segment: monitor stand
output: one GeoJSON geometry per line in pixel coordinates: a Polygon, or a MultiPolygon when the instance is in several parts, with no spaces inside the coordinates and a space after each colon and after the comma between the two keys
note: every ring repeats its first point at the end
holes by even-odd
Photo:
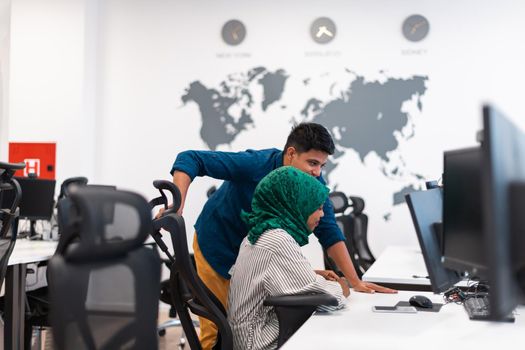
{"type": "Polygon", "coordinates": [[[40,240],[42,239],[42,235],[36,232],[36,220],[30,220],[30,227],[29,231],[20,232],[18,235],[19,238],[27,238],[31,240],[40,240]]]}
{"type": "Polygon", "coordinates": [[[37,233],[35,228],[36,224],[36,220],[30,220],[30,229],[28,238],[31,240],[40,240],[42,239],[42,235],[37,233]]]}

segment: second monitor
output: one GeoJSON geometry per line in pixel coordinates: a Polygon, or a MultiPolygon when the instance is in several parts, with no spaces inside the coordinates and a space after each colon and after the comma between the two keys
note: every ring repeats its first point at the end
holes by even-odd
{"type": "MultiPolygon", "coordinates": [[[[22,198],[19,205],[20,212],[19,217],[22,219],[26,219],[31,221],[30,235],[33,236],[37,233],[34,230],[34,224],[36,220],[50,220],[53,214],[55,186],[56,182],[55,180],[22,177],[18,177],[15,179],[19,182],[22,192],[22,198]]],[[[4,207],[4,203],[9,203],[14,195],[14,191],[6,191],[2,199],[2,208],[4,207]]]]}
{"type": "Polygon", "coordinates": [[[460,280],[460,276],[453,270],[445,268],[442,263],[442,234],[441,230],[443,201],[441,188],[434,188],[424,191],[418,191],[407,194],[406,199],[409,208],[423,256],[430,280],[432,289],[434,293],[440,293],[447,290],[460,280]]]}

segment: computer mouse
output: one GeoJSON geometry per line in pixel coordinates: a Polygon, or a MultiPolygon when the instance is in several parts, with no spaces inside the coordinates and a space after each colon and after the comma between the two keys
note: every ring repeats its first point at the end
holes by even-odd
{"type": "Polygon", "coordinates": [[[420,295],[414,295],[416,296],[412,296],[409,300],[410,305],[417,307],[424,308],[431,308],[434,306],[433,305],[432,301],[428,298],[424,296],[420,295]]]}

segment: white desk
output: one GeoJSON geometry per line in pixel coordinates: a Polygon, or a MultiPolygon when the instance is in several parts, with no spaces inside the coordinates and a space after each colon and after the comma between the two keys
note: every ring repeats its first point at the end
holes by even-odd
{"type": "Polygon", "coordinates": [[[363,276],[363,281],[386,284],[400,284],[426,286],[430,288],[430,280],[425,278],[428,274],[421,251],[419,247],[389,246],[384,251],[378,258],[374,264],[367,270],[363,276]]]}
{"type": "Polygon", "coordinates": [[[21,239],[16,241],[13,251],[8,262],[8,267],[6,276],[5,303],[4,345],[4,349],[24,349],[24,325],[25,301],[26,264],[31,263],[48,260],[54,253],[57,246],[57,242],[47,241],[32,241],[25,239],[21,239]]]}
{"type": "Polygon", "coordinates": [[[452,304],[444,305],[439,312],[419,312],[415,314],[374,313],[371,309],[373,305],[395,305],[399,301],[406,301],[413,295],[425,295],[435,302],[443,302],[442,296],[426,292],[413,292],[403,291],[396,294],[368,294],[352,292],[345,309],[329,314],[313,315],[284,346],[282,350],[303,350],[324,348],[332,350],[341,349],[391,350],[408,349],[504,349],[506,345],[516,349],[522,348],[525,343],[525,307],[519,307],[515,323],[499,323],[483,321],[470,321],[462,305],[452,304]]]}
{"type": "MultiPolygon", "coordinates": [[[[408,290],[431,291],[431,285],[426,267],[423,256],[419,247],[401,246],[388,246],[375,262],[365,273],[362,280],[376,283],[402,290],[408,290]]],[[[455,285],[462,287],[467,287],[467,281],[461,281],[455,285]]]]}

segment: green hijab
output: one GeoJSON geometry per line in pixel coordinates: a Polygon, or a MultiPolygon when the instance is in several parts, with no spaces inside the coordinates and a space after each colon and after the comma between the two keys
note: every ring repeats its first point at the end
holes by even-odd
{"type": "Polygon", "coordinates": [[[280,228],[288,232],[300,246],[307,244],[311,232],[307,225],[307,221],[310,215],[326,201],[329,192],[328,188],[321,183],[314,177],[292,166],[283,166],[271,172],[260,181],[255,190],[252,202],[252,213],[241,212],[241,217],[248,226],[249,230],[247,237],[252,244],[256,242],[262,233],[270,229],[280,228]]]}

